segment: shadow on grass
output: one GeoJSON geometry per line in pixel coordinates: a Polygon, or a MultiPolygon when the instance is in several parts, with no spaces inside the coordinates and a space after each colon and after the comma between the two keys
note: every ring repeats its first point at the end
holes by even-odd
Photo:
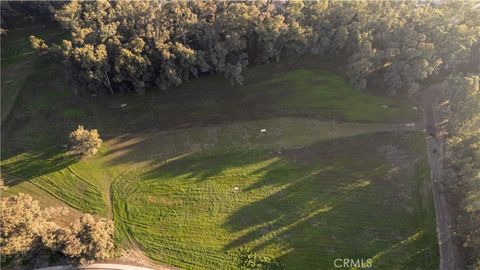
{"type": "MultiPolygon", "coordinates": [[[[302,233],[296,232],[294,228],[307,224],[311,225],[310,231],[316,227],[315,223],[330,222],[335,225],[339,218],[326,218],[340,213],[344,214],[341,209],[344,203],[348,203],[361,197],[368,199],[374,184],[380,181],[386,170],[386,166],[377,161],[371,160],[367,162],[349,159],[338,160],[338,156],[331,161],[327,160],[333,156],[325,156],[321,158],[316,158],[317,162],[313,162],[307,169],[297,165],[290,171],[277,172],[277,163],[261,169],[266,172],[260,181],[244,189],[248,193],[270,186],[279,186],[280,190],[265,198],[242,207],[232,215],[224,225],[229,230],[233,232],[250,231],[225,246],[225,251],[251,243],[257,243],[259,239],[268,238],[277,238],[285,241],[290,237],[301,239],[302,233]],[[302,174],[293,172],[293,170],[303,170],[302,174]],[[296,178],[291,177],[296,174],[296,178]]],[[[279,241],[273,239],[255,246],[252,250],[257,251],[264,249],[272,241],[279,241]]],[[[286,162],[302,163],[301,160],[283,155],[284,159],[293,159],[286,162]]],[[[310,151],[319,145],[315,145],[296,150],[310,151]]]]}
{"type": "Polygon", "coordinates": [[[172,178],[180,176],[198,181],[204,181],[208,179],[222,174],[223,171],[231,167],[240,167],[260,162],[272,157],[269,153],[261,152],[255,153],[250,152],[249,154],[234,152],[236,153],[220,153],[198,154],[187,155],[177,159],[176,158],[158,166],[154,169],[146,173],[145,177],[150,178],[157,178],[159,177],[172,178]]]}
{"type": "Polygon", "coordinates": [[[334,258],[377,258],[375,269],[391,269],[393,265],[403,269],[434,269],[437,262],[435,227],[421,219],[429,219],[417,203],[421,192],[417,191],[410,166],[395,171],[389,170],[396,165],[386,158],[378,148],[388,144],[403,150],[411,161],[416,159],[416,152],[409,148],[408,134],[377,133],[334,140],[322,141],[301,148],[277,150],[239,150],[228,152],[202,152],[180,155],[165,162],[156,164],[140,175],[126,177],[126,188],[119,187],[118,194],[130,200],[122,202],[122,222],[127,228],[120,233],[133,237],[145,245],[146,250],[171,247],[170,237],[175,237],[179,250],[198,255],[181,258],[194,265],[213,265],[219,257],[226,258],[229,252],[245,244],[256,252],[275,256],[283,260],[289,269],[331,269],[334,258]],[[167,221],[160,235],[150,229],[159,223],[144,219],[148,226],[141,225],[142,218],[153,213],[173,218],[167,221]],[[205,229],[210,227],[219,235],[208,234],[204,237],[192,234],[203,234],[195,228],[205,229]],[[203,243],[213,241],[217,249],[203,243]],[[177,213],[192,213],[187,218],[177,213]],[[171,225],[177,223],[182,224],[181,228],[171,225]],[[238,191],[232,190],[236,186],[240,187],[238,191]],[[205,221],[205,212],[210,216],[205,221]],[[208,237],[217,237],[215,241],[208,237]]]}
{"type": "Polygon", "coordinates": [[[112,110],[105,114],[108,122],[120,120],[115,125],[123,127],[123,131],[136,132],[140,130],[170,130],[188,127],[201,127],[243,121],[261,120],[284,116],[313,117],[319,116],[308,109],[306,113],[292,110],[287,111],[278,102],[279,98],[297,94],[296,89],[285,83],[264,83],[293,71],[300,67],[307,67],[317,70],[330,67],[316,58],[312,61],[311,57],[301,60],[293,60],[283,65],[276,64],[253,67],[245,71],[246,80],[243,85],[229,85],[222,75],[210,75],[181,86],[170,92],[160,91],[149,91],[146,95],[137,97],[110,97],[99,102],[108,107],[127,103],[127,114],[122,110],[112,110]],[[111,117],[117,115],[121,117],[111,117]]]}
{"type": "MultiPolygon", "coordinates": [[[[294,269],[327,269],[334,268],[333,261],[337,258],[373,258],[375,265],[373,269],[388,269],[394,266],[404,269],[415,267],[419,269],[432,269],[438,266],[438,258],[434,223],[418,220],[422,210],[420,205],[415,205],[417,196],[421,196],[415,189],[415,184],[397,185],[396,181],[411,181],[411,170],[404,168],[399,175],[391,177],[388,163],[377,151],[378,146],[384,144],[398,145],[397,137],[387,133],[383,133],[340,140],[319,143],[296,149],[283,151],[280,162],[293,162],[309,168],[299,177],[293,178],[287,175],[283,178],[274,172],[276,164],[262,168],[266,172],[262,180],[243,190],[247,192],[254,192],[268,186],[280,185],[281,189],[265,198],[243,206],[229,217],[224,226],[227,230],[240,236],[223,247],[226,252],[247,245],[255,252],[276,251],[277,257],[286,262],[288,267],[294,269]]],[[[419,219],[428,219],[430,216],[423,216],[419,219]]]]}
{"type": "Polygon", "coordinates": [[[27,181],[40,176],[61,170],[77,162],[78,161],[78,157],[74,155],[69,155],[65,153],[65,149],[61,148],[52,148],[41,152],[28,152],[17,155],[2,161],[1,168],[2,171],[14,176],[17,180],[9,185],[14,185],[19,184],[19,181],[27,181]]]}

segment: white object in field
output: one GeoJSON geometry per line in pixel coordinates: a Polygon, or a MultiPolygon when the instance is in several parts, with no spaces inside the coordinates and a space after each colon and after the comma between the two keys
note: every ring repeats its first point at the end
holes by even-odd
{"type": "Polygon", "coordinates": [[[408,123],[407,122],[406,127],[415,127],[415,123],[408,123]]]}
{"type": "Polygon", "coordinates": [[[411,108],[416,111],[418,110],[418,107],[414,106],[411,108]]]}
{"type": "Polygon", "coordinates": [[[234,187],[234,191],[238,191],[239,189],[239,187],[234,187]]]}
{"type": "Polygon", "coordinates": [[[388,105],[382,105],[381,107],[386,109],[387,107],[388,109],[388,105]]]}
{"type": "Polygon", "coordinates": [[[449,120],[448,119],[444,119],[444,120],[437,124],[441,126],[442,125],[448,124],[449,122],[449,120]]]}
{"type": "Polygon", "coordinates": [[[120,107],[122,108],[127,106],[126,102],[125,104],[121,104],[120,107]]]}
{"type": "Polygon", "coordinates": [[[264,129],[261,129],[260,132],[262,133],[264,133],[268,130],[264,129]]]}

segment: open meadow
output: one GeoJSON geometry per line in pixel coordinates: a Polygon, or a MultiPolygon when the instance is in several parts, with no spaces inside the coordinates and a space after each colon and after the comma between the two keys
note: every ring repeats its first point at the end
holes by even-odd
{"type": "Polygon", "coordinates": [[[271,256],[284,262],[286,269],[334,269],[333,261],[337,258],[373,258],[373,269],[437,269],[439,260],[434,210],[431,192],[429,168],[420,113],[409,100],[368,94],[354,90],[333,63],[313,57],[306,57],[250,68],[246,71],[244,85],[232,85],[221,74],[204,77],[167,91],[155,90],[142,95],[125,94],[112,97],[78,96],[67,85],[61,63],[53,57],[34,55],[28,47],[28,36],[33,33],[45,39],[61,36],[63,32],[55,25],[35,29],[35,23],[25,23],[2,39],[2,174],[9,188],[6,194],[29,193],[45,206],[66,206],[72,210],[70,215],[61,218],[64,223],[82,211],[114,220],[117,249],[138,249],[153,260],[185,269],[236,269],[236,251],[244,246],[259,254],[271,256]],[[98,129],[104,143],[97,156],[77,159],[67,155],[68,134],[80,124],[98,129]],[[405,124],[416,123],[413,128],[405,124]]]}

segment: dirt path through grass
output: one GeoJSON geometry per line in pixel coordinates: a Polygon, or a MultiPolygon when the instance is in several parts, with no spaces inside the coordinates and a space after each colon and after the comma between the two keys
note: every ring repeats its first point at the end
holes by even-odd
{"type": "Polygon", "coordinates": [[[460,254],[460,249],[453,236],[454,220],[454,213],[451,204],[448,200],[446,185],[446,179],[443,178],[443,166],[445,141],[444,137],[439,136],[439,130],[437,125],[440,121],[437,117],[437,109],[438,103],[437,96],[446,89],[446,82],[433,85],[421,92],[421,102],[423,109],[427,128],[426,139],[427,144],[429,161],[431,169],[432,189],[436,215],[436,220],[440,252],[440,270],[450,270],[463,269],[460,254]]]}

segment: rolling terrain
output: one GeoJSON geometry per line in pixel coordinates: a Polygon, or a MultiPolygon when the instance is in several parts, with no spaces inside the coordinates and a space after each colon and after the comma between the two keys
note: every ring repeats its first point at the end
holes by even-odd
{"type": "MultiPolygon", "coordinates": [[[[313,57],[290,60],[248,69],[244,85],[232,85],[224,78],[216,75],[200,78],[178,88],[165,91],[153,90],[142,96],[127,94],[111,97],[76,96],[65,82],[62,66],[56,59],[35,55],[25,45],[33,32],[42,37],[33,26],[26,25],[15,35],[6,35],[2,52],[2,110],[2,152],[1,169],[9,188],[6,194],[29,193],[45,205],[63,205],[72,209],[72,216],[83,211],[115,220],[117,247],[139,249],[153,260],[187,269],[235,269],[235,251],[244,245],[258,253],[281,259],[288,269],[331,269],[335,258],[373,258],[373,269],[438,269],[438,247],[424,134],[419,123],[420,115],[408,100],[371,95],[355,91],[334,68],[336,64],[313,57]],[[76,159],[66,154],[67,134],[79,124],[98,129],[105,142],[99,153],[92,158],[76,159]],[[24,46],[21,52],[14,51],[16,41],[24,46]],[[416,123],[416,127],[406,127],[405,123],[416,123]]],[[[61,33],[55,25],[44,28],[43,38],[61,33]]]]}

